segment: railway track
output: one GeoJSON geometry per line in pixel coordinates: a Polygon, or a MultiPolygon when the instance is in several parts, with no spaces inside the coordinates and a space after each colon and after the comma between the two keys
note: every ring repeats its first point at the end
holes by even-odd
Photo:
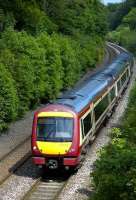
{"type": "Polygon", "coordinates": [[[13,149],[12,151],[5,155],[0,159],[0,172],[3,172],[1,173],[0,174],[0,184],[1,186],[3,182],[11,175],[31,157],[30,144],[31,144],[30,141],[30,137],[27,138],[13,149]]]}
{"type": "Polygon", "coordinates": [[[45,171],[45,174],[47,173],[48,175],[44,175],[36,181],[36,182],[29,192],[24,196],[22,200],[53,200],[57,199],[57,198],[61,191],[64,187],[68,180],[71,175],[71,173],[69,170],[68,172],[64,171],[64,170],[60,172],[59,170],[55,171],[45,171]],[[61,177],[60,175],[61,173],[61,177]]]}

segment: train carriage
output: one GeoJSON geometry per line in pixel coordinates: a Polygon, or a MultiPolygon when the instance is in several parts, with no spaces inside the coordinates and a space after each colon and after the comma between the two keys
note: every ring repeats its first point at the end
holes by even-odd
{"type": "Polygon", "coordinates": [[[60,99],[56,100],[53,104],[49,104],[44,108],[35,113],[34,118],[32,132],[32,146],[33,162],[37,165],[46,166],[52,169],[55,169],[60,166],[63,166],[67,168],[72,167],[78,166],[81,161],[83,155],[86,147],[90,140],[94,138],[97,130],[105,119],[111,112],[114,106],[118,99],[121,95],[129,80],[132,73],[133,60],[133,56],[128,53],[122,53],[113,61],[111,65],[105,67],[94,74],[79,87],[72,90],[63,95],[60,99]]]}

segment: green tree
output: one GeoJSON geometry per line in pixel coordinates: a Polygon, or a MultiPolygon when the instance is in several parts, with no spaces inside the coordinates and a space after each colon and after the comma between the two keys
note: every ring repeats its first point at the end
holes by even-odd
{"type": "Polygon", "coordinates": [[[8,30],[2,34],[2,37],[0,41],[1,43],[0,59],[11,73],[16,83],[17,90],[20,102],[19,110],[19,114],[21,115],[33,105],[34,103],[39,102],[40,98],[44,95],[45,90],[45,86],[44,79],[46,75],[46,65],[45,50],[42,48],[40,48],[35,39],[31,36],[24,32],[16,32],[10,29],[8,30]]]}
{"type": "Polygon", "coordinates": [[[37,37],[37,41],[40,47],[44,49],[45,49],[45,57],[46,61],[45,65],[46,65],[45,81],[45,90],[46,92],[44,98],[47,99],[53,99],[57,97],[60,91],[61,88],[62,90],[63,82],[62,80],[63,76],[63,70],[61,58],[60,54],[60,50],[58,44],[50,37],[46,34],[42,34],[37,37]]]}
{"type": "Polygon", "coordinates": [[[75,82],[79,79],[81,72],[81,65],[79,61],[78,60],[77,54],[75,50],[74,49],[71,44],[72,42],[73,41],[63,36],[54,35],[53,38],[57,44],[58,44],[60,49],[60,53],[63,69],[63,74],[64,72],[63,79],[63,89],[69,88],[74,85],[75,82]]]}
{"type": "Polygon", "coordinates": [[[128,14],[128,15],[123,18],[123,23],[129,26],[131,30],[135,30],[136,32],[136,8],[133,8],[128,14]]]}
{"type": "Polygon", "coordinates": [[[6,128],[7,128],[8,123],[12,121],[13,120],[15,120],[18,113],[18,101],[17,92],[15,88],[15,84],[13,80],[11,75],[2,63],[0,63],[0,97],[0,131],[6,128]]]}
{"type": "Polygon", "coordinates": [[[107,24],[106,23],[106,12],[104,7],[103,4],[101,4],[99,0],[92,1],[90,0],[77,0],[69,1],[59,0],[54,3],[54,1],[52,0],[46,0],[46,5],[45,9],[48,14],[54,21],[58,26],[60,31],[65,34],[70,35],[75,35],[80,32],[82,34],[87,34],[91,35],[95,34],[99,34],[103,36],[105,33],[107,24]]]}

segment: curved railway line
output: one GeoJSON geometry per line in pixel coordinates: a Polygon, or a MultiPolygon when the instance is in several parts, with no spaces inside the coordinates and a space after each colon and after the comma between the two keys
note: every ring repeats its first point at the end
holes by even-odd
{"type": "MultiPolygon", "coordinates": [[[[45,171],[44,174],[36,179],[34,184],[28,192],[23,196],[22,200],[41,200],[45,199],[46,200],[50,200],[57,199],[58,196],[66,184],[71,174],[71,172],[65,171],[57,172],[59,171],[54,171],[48,172],[50,171],[45,171]],[[58,174],[62,174],[59,177],[58,174]]],[[[29,160],[31,156],[30,147],[30,138],[28,138],[16,147],[9,153],[4,156],[0,161],[0,171],[3,173],[0,173],[0,185],[1,185],[16,171],[27,161],[29,160]]],[[[107,50],[108,54],[107,58],[104,63],[104,65],[109,65],[112,61],[117,55],[120,52],[124,51],[123,49],[108,42],[107,46],[107,50]]],[[[88,76],[87,79],[89,78],[88,76]]]]}
{"type": "MultiPolygon", "coordinates": [[[[61,174],[61,177],[60,177],[56,174],[58,173],[54,174],[51,173],[48,177],[46,176],[46,178],[39,178],[35,184],[32,188],[25,196],[23,199],[24,200],[53,200],[57,199],[57,198],[66,184],[70,176],[70,174],[66,176],[61,174]],[[63,180],[62,177],[65,177],[63,180]]],[[[119,48],[117,49],[114,47],[112,47],[112,44],[108,44],[107,47],[108,55],[109,53],[108,58],[109,58],[107,63],[106,63],[107,65],[110,64],[117,54],[119,54],[121,50],[119,48]]],[[[58,174],[60,174],[59,171],[58,174]]],[[[85,160],[85,155],[84,158],[85,160]]],[[[44,173],[46,174],[46,172],[44,173]]],[[[88,78],[89,80],[89,77],[88,78]]]]}

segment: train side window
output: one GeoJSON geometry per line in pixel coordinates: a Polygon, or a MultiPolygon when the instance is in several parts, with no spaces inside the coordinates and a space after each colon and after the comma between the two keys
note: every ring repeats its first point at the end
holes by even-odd
{"type": "Polygon", "coordinates": [[[81,128],[82,134],[82,138],[83,140],[85,136],[84,133],[84,126],[82,118],[81,121],[81,128]]]}
{"type": "Polygon", "coordinates": [[[84,131],[84,135],[86,136],[91,129],[92,128],[91,117],[91,113],[90,113],[83,119],[84,131]]]}
{"type": "Polygon", "coordinates": [[[117,87],[118,91],[119,92],[121,88],[121,84],[120,79],[117,83],[117,87]]]}
{"type": "Polygon", "coordinates": [[[95,115],[95,121],[97,121],[106,109],[108,107],[109,103],[108,93],[96,106],[94,109],[95,115]]]}
{"type": "Polygon", "coordinates": [[[126,74],[125,72],[121,78],[121,81],[122,85],[125,83],[126,79],[126,74]]]}
{"type": "Polygon", "coordinates": [[[110,97],[112,102],[113,100],[114,99],[116,95],[115,91],[115,87],[113,87],[110,92],[110,97]]]}
{"type": "Polygon", "coordinates": [[[127,79],[129,76],[129,71],[128,68],[126,73],[127,79]]]}

